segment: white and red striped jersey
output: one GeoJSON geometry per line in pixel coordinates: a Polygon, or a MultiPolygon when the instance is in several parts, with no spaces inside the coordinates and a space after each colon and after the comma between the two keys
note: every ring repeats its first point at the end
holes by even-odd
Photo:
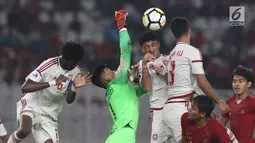
{"type": "MultiPolygon", "coordinates": [[[[22,98],[29,101],[26,103],[32,102],[39,107],[40,113],[41,114],[45,114],[43,115],[49,116],[55,120],[57,120],[58,115],[62,109],[65,101],[68,85],[70,81],[70,80],[65,81],[67,82],[61,84],[57,86],[52,86],[45,89],[30,93],[24,94],[26,95],[22,98]]],[[[80,68],[78,66],[73,69],[74,70],[69,71],[62,68],[59,61],[60,57],[54,57],[48,59],[44,61],[32,72],[26,77],[26,80],[30,79],[36,82],[48,82],[54,80],[62,74],[70,79],[72,79],[80,72],[80,68]]]]}
{"type": "Polygon", "coordinates": [[[0,137],[3,136],[7,135],[7,132],[1,119],[0,117],[0,137]]]}
{"type": "MultiPolygon", "coordinates": [[[[167,74],[165,73],[157,73],[152,69],[150,67],[151,64],[161,67],[165,70],[163,71],[166,72],[167,70],[168,58],[169,60],[168,56],[161,55],[159,58],[153,61],[148,63],[147,66],[149,72],[151,77],[152,83],[152,91],[150,94],[150,104],[151,108],[159,108],[163,107],[168,96],[167,95],[167,82],[164,74],[167,74]]],[[[142,60],[137,64],[139,64],[138,68],[139,80],[141,84],[142,74],[142,60]]]]}
{"type": "Polygon", "coordinates": [[[199,50],[192,46],[184,43],[177,43],[177,44],[174,49],[170,52],[169,58],[168,69],[168,82],[169,86],[168,93],[169,97],[180,96],[187,95],[194,92],[201,92],[200,88],[197,85],[197,81],[194,75],[195,74],[204,74],[204,72],[202,60],[202,56],[199,50]]]}

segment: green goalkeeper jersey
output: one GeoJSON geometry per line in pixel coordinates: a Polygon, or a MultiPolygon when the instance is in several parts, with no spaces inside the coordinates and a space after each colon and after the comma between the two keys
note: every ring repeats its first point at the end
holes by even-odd
{"type": "Polygon", "coordinates": [[[123,30],[125,31],[120,32],[120,49],[121,53],[120,60],[120,64],[118,69],[115,73],[115,77],[114,78],[109,84],[107,88],[106,99],[111,116],[113,120],[113,124],[112,133],[121,128],[127,125],[128,125],[136,131],[138,125],[139,115],[139,102],[138,97],[144,93],[144,92],[143,88],[139,85],[137,86],[133,86],[129,81],[128,74],[128,70],[130,66],[131,62],[131,57],[132,47],[130,38],[128,33],[127,30],[123,30]]]}

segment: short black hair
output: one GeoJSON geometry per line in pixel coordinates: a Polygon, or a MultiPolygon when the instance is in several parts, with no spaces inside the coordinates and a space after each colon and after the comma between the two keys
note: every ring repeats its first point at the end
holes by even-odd
{"type": "Polygon", "coordinates": [[[187,34],[189,29],[189,25],[188,20],[184,17],[178,17],[174,18],[171,22],[170,27],[172,32],[175,37],[176,38],[178,39],[179,38],[185,34],[187,34]]]}
{"type": "Polygon", "coordinates": [[[102,81],[102,76],[101,78],[103,71],[104,73],[104,69],[107,68],[107,65],[100,65],[96,68],[95,69],[92,76],[91,80],[93,84],[99,87],[104,88],[105,88],[102,81]]]}
{"type": "Polygon", "coordinates": [[[205,112],[206,116],[206,118],[208,118],[212,115],[211,114],[215,107],[215,105],[212,99],[209,97],[205,95],[199,95],[192,99],[192,103],[193,102],[195,106],[197,106],[200,112],[205,112]]]}
{"type": "Polygon", "coordinates": [[[232,77],[233,79],[234,75],[238,75],[243,77],[249,82],[253,82],[254,78],[254,70],[252,68],[248,68],[242,65],[238,65],[233,71],[232,73],[232,77]]]}
{"type": "Polygon", "coordinates": [[[71,41],[69,42],[64,43],[61,47],[61,54],[63,59],[67,61],[77,61],[77,62],[81,60],[82,60],[82,59],[84,56],[84,50],[81,44],[71,41]]]}
{"type": "Polygon", "coordinates": [[[156,36],[155,32],[151,31],[147,31],[143,32],[140,36],[139,41],[140,46],[141,46],[146,42],[151,41],[155,41],[153,40],[159,41],[158,37],[156,36]]]}

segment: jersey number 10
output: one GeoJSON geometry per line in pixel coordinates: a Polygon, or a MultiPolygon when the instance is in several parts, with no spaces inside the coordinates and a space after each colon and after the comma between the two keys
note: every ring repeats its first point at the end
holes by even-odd
{"type": "Polygon", "coordinates": [[[170,61],[170,64],[171,68],[169,72],[170,74],[170,81],[169,82],[170,86],[173,86],[174,82],[174,75],[175,65],[175,61],[173,60],[174,61],[170,61]]]}

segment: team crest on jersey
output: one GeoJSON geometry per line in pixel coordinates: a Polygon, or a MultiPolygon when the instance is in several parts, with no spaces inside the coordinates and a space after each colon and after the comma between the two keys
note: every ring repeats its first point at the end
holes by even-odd
{"type": "Polygon", "coordinates": [[[167,66],[169,62],[168,60],[164,60],[163,62],[165,66],[167,66]]]}
{"type": "Polygon", "coordinates": [[[153,134],[152,138],[154,139],[152,140],[157,140],[158,138],[158,134],[153,134]]]}

